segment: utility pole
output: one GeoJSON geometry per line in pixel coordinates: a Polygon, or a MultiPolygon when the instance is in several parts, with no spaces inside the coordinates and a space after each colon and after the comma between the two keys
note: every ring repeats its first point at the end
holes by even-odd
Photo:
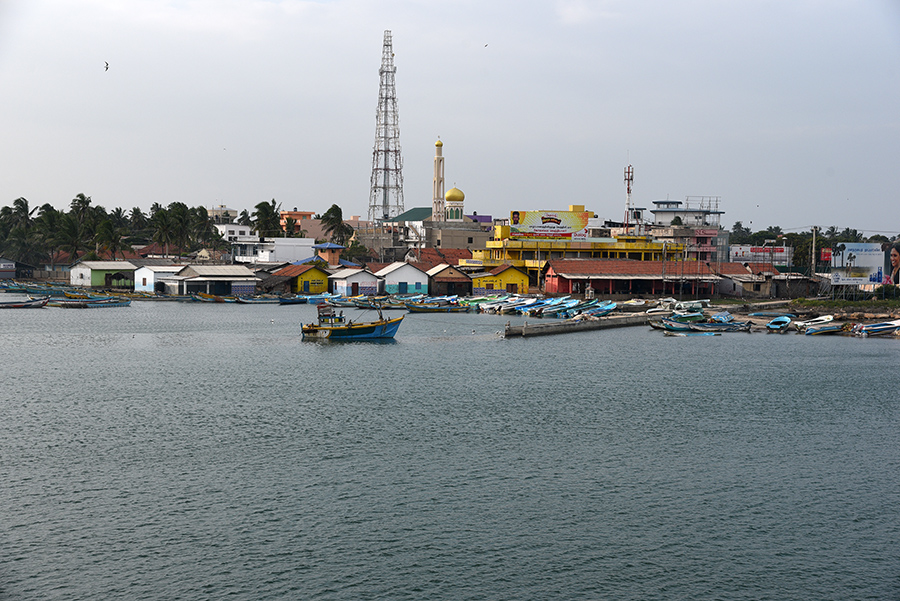
{"type": "Polygon", "coordinates": [[[371,178],[368,216],[370,221],[379,222],[395,217],[404,212],[403,186],[398,107],[396,94],[394,57],[391,30],[384,31],[382,62],[379,71],[380,79],[378,104],[376,116],[376,129],[371,178]]]}

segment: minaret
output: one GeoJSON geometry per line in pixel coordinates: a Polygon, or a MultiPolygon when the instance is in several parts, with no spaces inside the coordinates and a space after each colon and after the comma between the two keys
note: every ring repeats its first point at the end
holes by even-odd
{"type": "Polygon", "coordinates": [[[442,143],[439,138],[435,144],[434,171],[432,221],[439,222],[444,220],[444,159],[442,155],[442,143]]]}

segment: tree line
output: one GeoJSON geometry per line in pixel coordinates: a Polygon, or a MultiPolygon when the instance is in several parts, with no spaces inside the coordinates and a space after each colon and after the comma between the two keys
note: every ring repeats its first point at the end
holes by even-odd
{"type": "Polygon", "coordinates": [[[840,229],[834,226],[813,229],[802,232],[783,232],[780,226],[770,226],[764,230],[753,232],[739,220],[732,227],[729,236],[729,245],[740,245],[763,246],[767,241],[776,240],[776,246],[787,246],[793,248],[793,266],[800,269],[809,268],[812,264],[810,252],[815,252],[816,262],[821,263],[820,257],[822,249],[830,249],[834,255],[842,256],[847,243],[881,243],[885,249],[893,241],[886,236],[879,234],[866,237],[863,233],[851,228],[840,229]],[[813,249],[813,239],[815,239],[815,249],[813,249]]]}
{"type": "MultiPolygon", "coordinates": [[[[190,253],[201,249],[230,250],[230,244],[215,227],[215,221],[202,206],[191,207],[176,201],[164,207],[158,203],[153,203],[148,214],[136,207],[128,211],[120,207],[110,210],[92,203],[92,198],[80,192],[70,201],[68,211],[60,211],[48,203],[32,208],[27,199],[21,197],[14,200],[11,205],[0,208],[0,256],[33,266],[49,265],[52,271],[58,259],[70,263],[78,259],[123,258],[126,252],[133,252],[135,247],[156,243],[162,247],[164,255],[190,253]]],[[[251,227],[260,237],[305,236],[306,232],[296,229],[294,221],[288,217],[282,229],[279,205],[273,200],[256,204],[252,213],[244,209],[237,218],[237,223],[251,227]]],[[[331,240],[342,245],[347,244],[355,231],[349,224],[344,223],[340,207],[333,205],[325,214],[317,215],[331,240]]]]}

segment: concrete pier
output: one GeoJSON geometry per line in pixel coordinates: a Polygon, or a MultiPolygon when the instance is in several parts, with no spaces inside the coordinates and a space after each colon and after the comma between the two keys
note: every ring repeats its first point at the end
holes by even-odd
{"type": "Polygon", "coordinates": [[[595,320],[567,320],[544,323],[534,323],[526,322],[518,326],[505,325],[504,337],[552,335],[593,330],[632,326],[646,325],[649,320],[648,315],[644,313],[633,315],[619,315],[602,317],[595,320]]]}

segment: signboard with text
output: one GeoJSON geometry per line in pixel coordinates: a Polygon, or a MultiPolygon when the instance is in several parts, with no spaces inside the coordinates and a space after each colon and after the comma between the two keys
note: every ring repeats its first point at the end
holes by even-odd
{"type": "Polygon", "coordinates": [[[538,239],[587,240],[587,227],[591,213],[585,212],[557,211],[512,211],[510,215],[510,238],[538,239]]]}
{"type": "Polygon", "coordinates": [[[869,285],[882,283],[884,270],[885,254],[880,243],[841,243],[842,250],[835,249],[832,255],[832,285],[869,285]]]}
{"type": "Polygon", "coordinates": [[[793,248],[784,246],[761,246],[739,245],[732,245],[729,250],[730,254],[730,261],[744,263],[770,263],[775,266],[792,266],[793,248]]]}

